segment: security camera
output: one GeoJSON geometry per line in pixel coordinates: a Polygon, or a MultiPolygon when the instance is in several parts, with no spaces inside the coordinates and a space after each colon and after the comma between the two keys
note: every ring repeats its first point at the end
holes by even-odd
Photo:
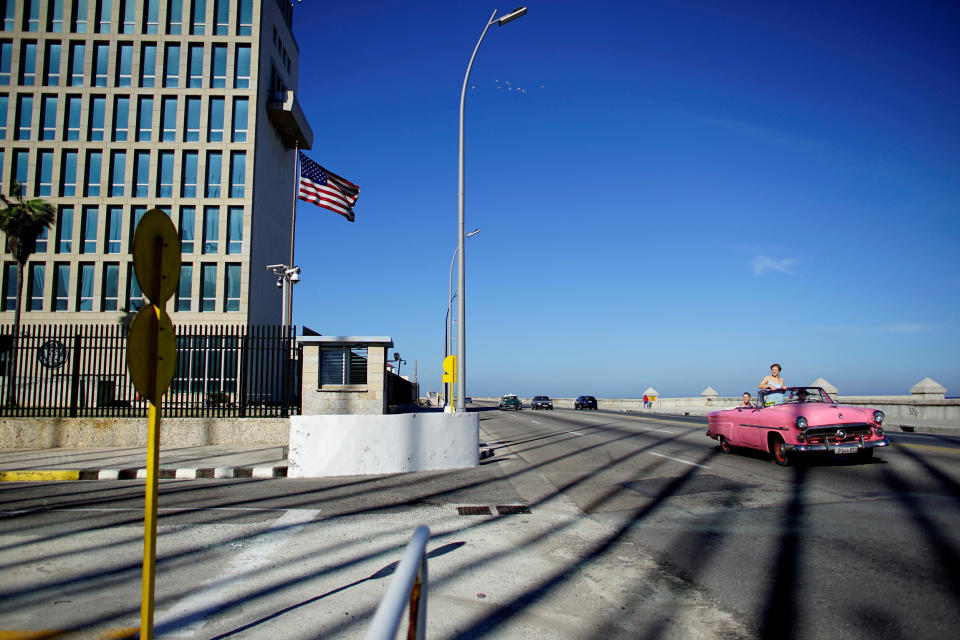
{"type": "Polygon", "coordinates": [[[275,284],[278,289],[282,289],[283,287],[283,283],[282,278],[278,278],[275,284]]]}
{"type": "Polygon", "coordinates": [[[299,268],[298,268],[290,274],[289,278],[292,283],[296,283],[300,281],[300,277],[299,268]]]}

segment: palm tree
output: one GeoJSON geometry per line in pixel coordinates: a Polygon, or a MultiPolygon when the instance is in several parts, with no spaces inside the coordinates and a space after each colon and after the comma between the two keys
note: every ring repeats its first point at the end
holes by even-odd
{"type": "Polygon", "coordinates": [[[16,405],[16,391],[14,387],[14,374],[16,366],[17,343],[20,335],[21,307],[24,268],[30,256],[35,252],[37,239],[44,229],[52,226],[56,218],[55,209],[51,204],[39,198],[24,200],[23,185],[15,180],[10,189],[10,198],[0,193],[0,198],[6,208],[0,211],[0,229],[6,234],[6,250],[11,253],[17,264],[16,297],[12,349],[8,367],[7,396],[7,405],[16,405]]]}

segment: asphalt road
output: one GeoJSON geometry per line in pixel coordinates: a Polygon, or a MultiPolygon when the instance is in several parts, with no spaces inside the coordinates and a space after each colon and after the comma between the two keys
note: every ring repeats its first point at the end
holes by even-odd
{"type": "Polygon", "coordinates": [[[864,465],[839,457],[810,458],[788,468],[779,467],[759,452],[739,451],[725,456],[705,433],[705,417],[643,417],[619,413],[556,410],[513,412],[483,423],[486,430],[515,451],[591,518],[615,527],[668,570],[704,592],[761,637],[796,639],[836,638],[955,638],[960,627],[960,438],[918,434],[891,434],[892,446],[864,465]]]}
{"type": "MultiPolygon", "coordinates": [[[[319,479],[161,481],[157,589],[157,638],[360,638],[390,579],[395,562],[416,524],[430,525],[430,638],[954,638],[960,625],[960,440],[947,437],[895,433],[895,444],[864,465],[830,457],[783,469],[757,453],[720,454],[715,442],[704,436],[705,420],[569,410],[505,412],[478,405],[486,445],[496,453],[475,469],[387,476],[319,479]],[[457,506],[487,506],[491,516],[461,516],[457,506]],[[529,513],[499,515],[496,506],[523,506],[529,513]]],[[[0,484],[0,639],[10,630],[81,629],[86,632],[133,628],[138,624],[143,495],[142,481],[0,484]]]]}

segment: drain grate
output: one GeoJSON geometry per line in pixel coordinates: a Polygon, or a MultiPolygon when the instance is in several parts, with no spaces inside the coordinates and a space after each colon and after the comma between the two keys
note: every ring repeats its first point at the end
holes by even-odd
{"type": "Polygon", "coordinates": [[[522,505],[496,505],[496,509],[499,515],[527,514],[531,514],[529,507],[522,505]]]}
{"type": "Polygon", "coordinates": [[[491,515],[490,507],[484,506],[461,506],[457,508],[460,516],[473,515],[491,515]]]}

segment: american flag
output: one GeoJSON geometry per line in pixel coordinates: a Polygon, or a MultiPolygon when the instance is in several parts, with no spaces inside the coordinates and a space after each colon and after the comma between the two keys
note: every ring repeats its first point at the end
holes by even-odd
{"type": "Polygon", "coordinates": [[[358,198],[359,192],[358,186],[330,172],[311,160],[303,153],[299,151],[300,171],[298,198],[305,201],[310,202],[344,216],[350,221],[354,221],[354,213],[352,208],[358,198]]]}

